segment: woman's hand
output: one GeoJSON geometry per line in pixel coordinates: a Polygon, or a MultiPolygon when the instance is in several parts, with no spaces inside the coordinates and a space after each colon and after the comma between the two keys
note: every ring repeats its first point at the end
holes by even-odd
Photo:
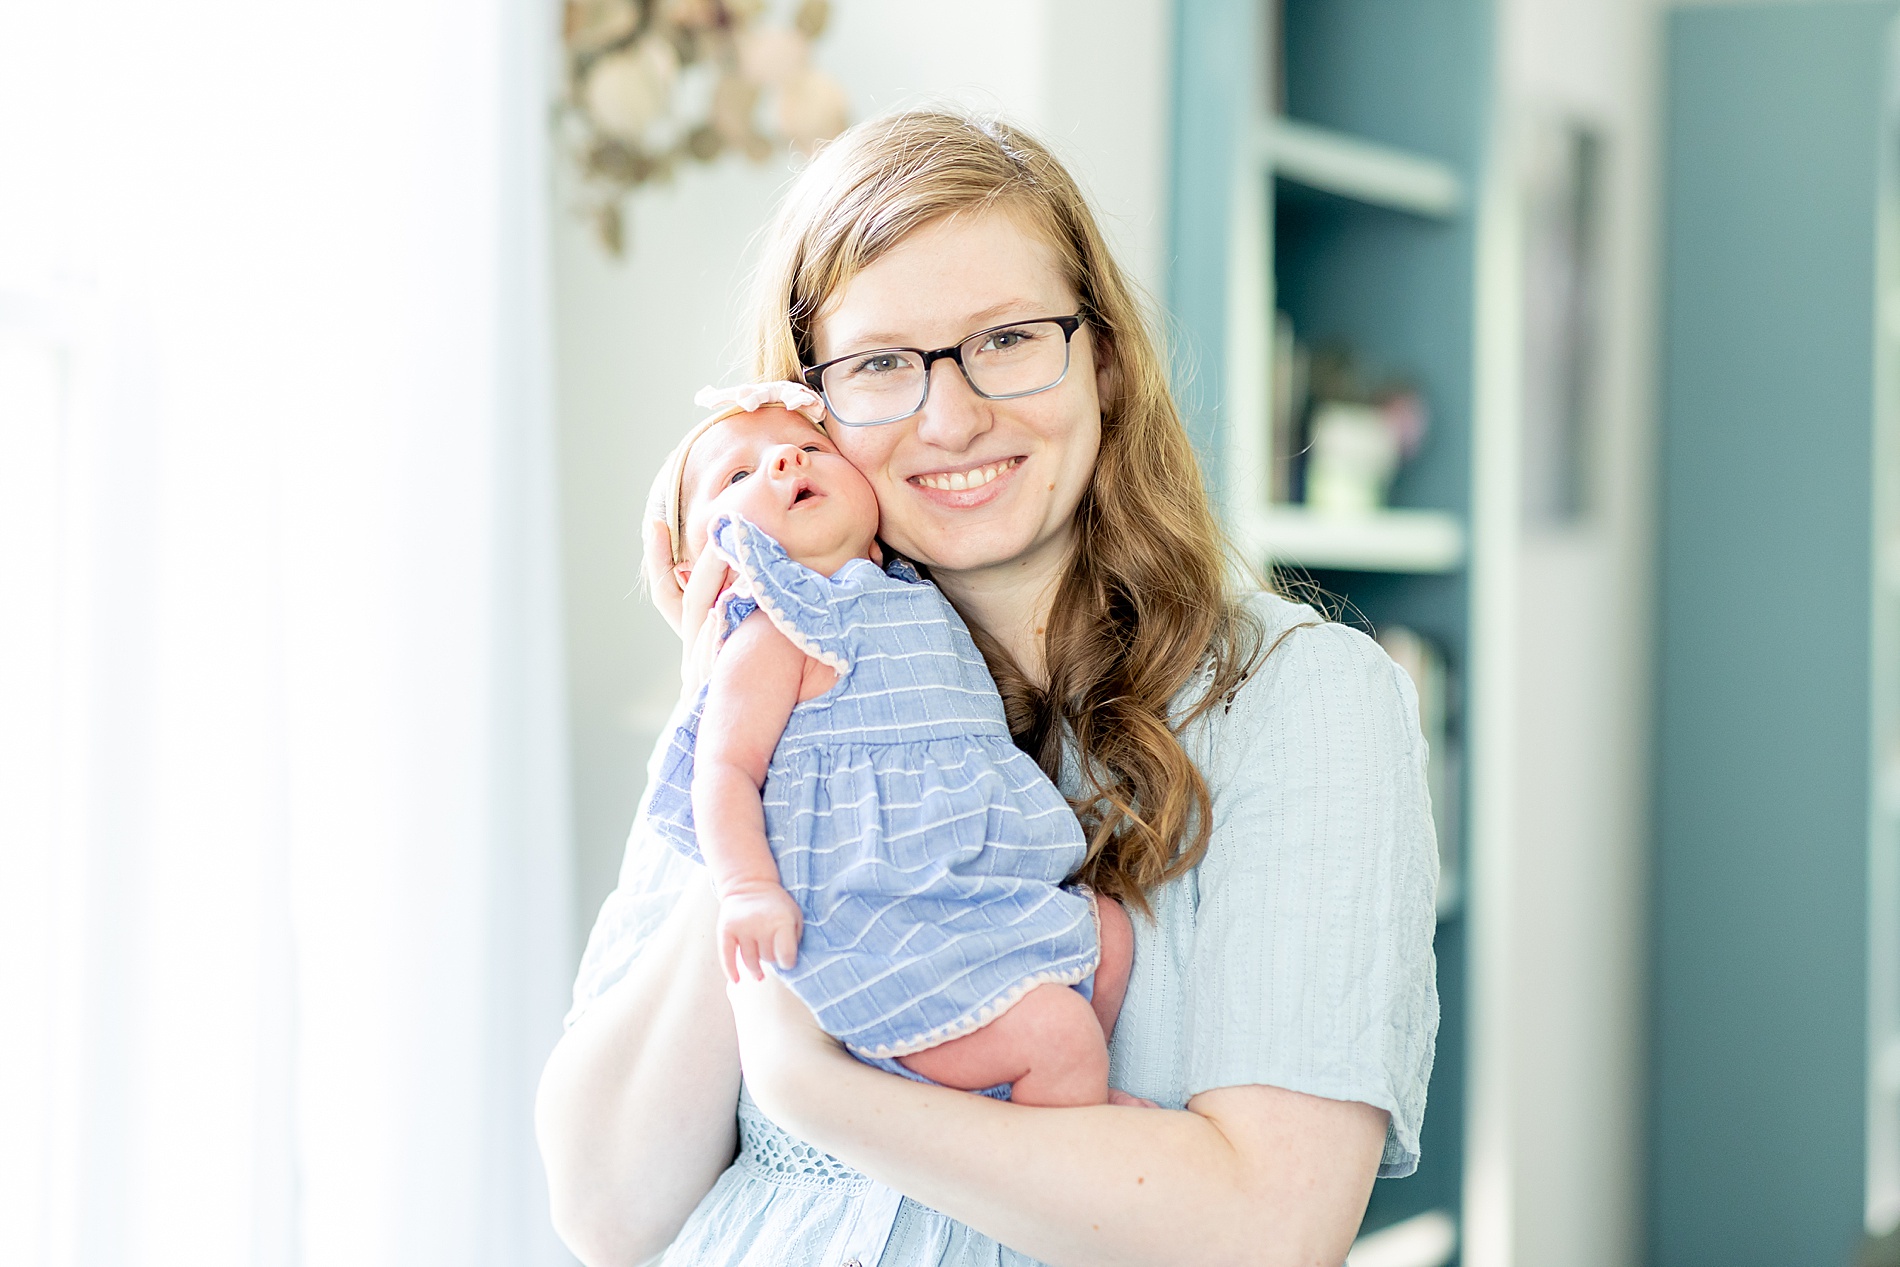
{"type": "Polygon", "coordinates": [[[707,681],[718,640],[717,623],[707,619],[720,593],[736,579],[729,565],[715,552],[705,550],[684,587],[679,586],[672,557],[670,529],[663,519],[649,517],[644,526],[646,571],[655,605],[683,642],[681,669],[682,682],[689,695],[707,681]]]}
{"type": "Polygon", "coordinates": [[[739,1057],[749,1091],[762,1110],[786,1129],[802,1134],[801,1128],[811,1117],[826,1115],[825,1093],[860,1075],[882,1080],[891,1077],[860,1063],[821,1028],[812,1012],[780,978],[769,973],[759,982],[743,975],[726,989],[738,1038],[739,1057]]]}

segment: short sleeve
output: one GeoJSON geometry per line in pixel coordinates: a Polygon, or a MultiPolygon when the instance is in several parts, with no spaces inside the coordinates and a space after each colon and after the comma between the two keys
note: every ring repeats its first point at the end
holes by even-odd
{"type": "Polygon", "coordinates": [[[709,538],[739,574],[746,591],[780,631],[809,656],[831,667],[842,677],[849,673],[852,658],[839,606],[841,585],[792,560],[775,539],[742,517],[721,514],[709,526],[709,538]]]}
{"type": "Polygon", "coordinates": [[[570,1027],[592,1003],[623,978],[691,883],[706,883],[704,867],[684,856],[656,827],[650,813],[657,770],[666,753],[676,725],[670,722],[662,734],[649,767],[648,790],[630,832],[617,887],[606,899],[592,928],[574,983],[572,1005],[563,1023],[570,1027]]]}
{"type": "Polygon", "coordinates": [[[1319,624],[1286,633],[1231,702],[1225,752],[1210,754],[1217,771],[1211,845],[1198,871],[1199,908],[1189,970],[1187,1094],[1234,1085],[1271,1085],[1332,1099],[1368,1103],[1391,1114],[1380,1176],[1405,1176],[1415,1169],[1438,1020],[1434,957],[1436,849],[1416,702],[1410,682],[1370,638],[1339,624],[1319,624]]]}

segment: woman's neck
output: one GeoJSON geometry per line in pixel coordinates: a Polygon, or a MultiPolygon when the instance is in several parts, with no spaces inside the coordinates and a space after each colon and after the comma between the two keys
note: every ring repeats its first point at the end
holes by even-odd
{"type": "Polygon", "coordinates": [[[990,567],[958,571],[932,570],[932,577],[965,619],[999,645],[1028,679],[1039,686],[1046,684],[1045,631],[1069,553],[1069,543],[1065,540],[1046,544],[1029,555],[990,567]]]}

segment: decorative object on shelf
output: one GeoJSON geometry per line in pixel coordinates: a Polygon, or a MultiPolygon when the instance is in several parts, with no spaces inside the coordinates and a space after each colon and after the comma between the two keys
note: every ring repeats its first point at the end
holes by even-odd
{"type": "Polygon", "coordinates": [[[1428,748],[1427,779],[1439,852],[1438,909],[1441,917],[1458,909],[1462,887],[1457,822],[1459,750],[1453,716],[1453,680],[1444,654],[1434,642],[1407,627],[1394,625],[1378,631],[1377,642],[1413,682],[1418,702],[1420,726],[1428,748]]]}
{"type": "Polygon", "coordinates": [[[1321,513],[1367,515],[1382,509],[1401,464],[1419,451],[1429,423],[1423,401],[1417,390],[1398,382],[1366,390],[1350,350],[1335,344],[1312,357],[1310,373],[1312,404],[1304,430],[1305,442],[1298,454],[1305,468],[1291,490],[1310,508],[1321,513]]]}
{"type": "Polygon", "coordinates": [[[791,27],[765,25],[766,0],[567,0],[565,11],[566,91],[561,110],[563,129],[590,192],[584,211],[592,218],[602,244],[616,256],[625,250],[624,197],[642,184],[669,179],[683,161],[710,162],[730,152],[761,161],[786,145],[807,155],[848,125],[849,103],[841,86],[811,63],[811,46],[829,23],[829,0],[799,0],[791,27]]]}

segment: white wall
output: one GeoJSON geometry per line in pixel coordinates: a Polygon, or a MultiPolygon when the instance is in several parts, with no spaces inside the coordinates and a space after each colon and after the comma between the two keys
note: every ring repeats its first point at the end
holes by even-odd
{"type": "MultiPolygon", "coordinates": [[[[647,487],[664,454],[693,415],[692,394],[706,383],[731,381],[738,354],[738,291],[749,261],[748,246],[793,170],[789,160],[754,166],[733,160],[687,172],[674,185],[641,193],[630,205],[628,257],[619,263],[603,255],[579,217],[564,216],[556,223],[554,249],[567,638],[574,761],[580,926],[586,928],[611,885],[642,785],[646,755],[677,693],[677,643],[637,587],[641,512],[647,487]]],[[[1093,195],[1111,241],[1142,284],[1159,295],[1164,277],[1164,203],[1172,5],[1162,0],[1024,0],[1002,11],[879,0],[838,0],[818,58],[848,89],[858,118],[910,103],[952,101],[1008,115],[1050,140],[1093,195]]],[[[558,205],[578,201],[564,183],[558,205]]]]}
{"type": "Polygon", "coordinates": [[[1652,542],[1658,25],[1653,0],[1500,0],[1495,183],[1487,202],[1485,303],[1492,313],[1489,434],[1497,466],[1480,476],[1480,565],[1490,570],[1478,623],[1486,661],[1478,708],[1492,754],[1486,786],[1474,788],[1473,1070],[1466,1262],[1473,1267],[1619,1267],[1640,1262],[1647,840],[1648,661],[1652,542]],[[1558,528],[1527,521],[1521,509],[1513,300],[1522,202],[1513,160],[1528,120],[1568,114],[1599,127],[1608,142],[1600,433],[1594,474],[1595,514],[1579,526],[1558,528]]]}

